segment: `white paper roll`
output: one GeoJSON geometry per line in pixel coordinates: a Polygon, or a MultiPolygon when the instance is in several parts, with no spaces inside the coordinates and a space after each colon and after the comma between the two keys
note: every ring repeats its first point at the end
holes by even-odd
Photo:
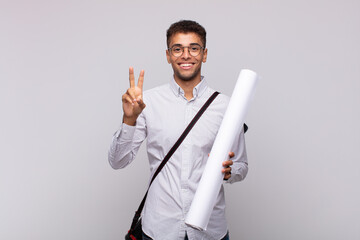
{"type": "Polygon", "coordinates": [[[194,228],[201,230],[206,230],[209,220],[221,187],[224,175],[221,171],[223,167],[222,162],[228,159],[228,155],[234,142],[236,137],[239,135],[244,123],[244,119],[248,109],[249,104],[253,94],[257,80],[257,74],[251,70],[243,69],[240,73],[231,97],[226,111],[215,140],[206,165],[190,208],[185,220],[186,224],[194,228]]]}

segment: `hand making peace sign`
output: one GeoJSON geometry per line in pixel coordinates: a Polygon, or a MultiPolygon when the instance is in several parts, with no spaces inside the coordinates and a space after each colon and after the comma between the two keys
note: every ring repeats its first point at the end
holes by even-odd
{"type": "Polygon", "coordinates": [[[134,125],[136,124],[136,120],[137,118],[145,107],[146,106],[142,99],[143,89],[144,74],[144,70],[141,70],[137,85],[135,86],[134,70],[132,66],[129,69],[129,77],[130,87],[122,97],[123,107],[124,116],[123,117],[123,122],[129,125],[135,126],[134,125]]]}

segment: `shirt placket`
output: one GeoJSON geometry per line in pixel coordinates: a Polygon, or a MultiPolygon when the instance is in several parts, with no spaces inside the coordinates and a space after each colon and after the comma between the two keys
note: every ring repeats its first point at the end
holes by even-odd
{"type": "MultiPolygon", "coordinates": [[[[188,137],[185,138],[183,144],[182,152],[181,167],[181,195],[183,207],[183,217],[181,225],[181,232],[184,232],[186,228],[185,222],[185,218],[188,211],[190,207],[190,202],[191,204],[189,193],[189,178],[191,163],[191,145],[192,147],[191,138],[191,132],[190,130],[188,137]]],[[[189,124],[193,117],[193,102],[195,101],[187,101],[186,103],[184,117],[184,124],[185,128],[189,124]]]]}

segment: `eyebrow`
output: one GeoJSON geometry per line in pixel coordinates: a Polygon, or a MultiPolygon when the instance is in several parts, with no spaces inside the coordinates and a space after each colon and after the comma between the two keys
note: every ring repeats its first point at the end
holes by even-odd
{"type": "MultiPolygon", "coordinates": [[[[189,46],[195,45],[199,45],[200,47],[202,46],[198,43],[190,43],[189,46]]],[[[175,44],[170,47],[183,46],[182,44],[181,44],[175,44]]]]}

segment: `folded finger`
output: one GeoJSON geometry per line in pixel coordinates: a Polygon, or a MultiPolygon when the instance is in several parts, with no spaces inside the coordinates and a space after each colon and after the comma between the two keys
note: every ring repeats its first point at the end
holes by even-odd
{"type": "Polygon", "coordinates": [[[223,173],[226,173],[231,172],[231,167],[230,167],[226,166],[228,167],[224,167],[222,170],[223,173]]]}
{"type": "Polygon", "coordinates": [[[224,166],[224,167],[233,165],[233,161],[231,160],[228,160],[224,161],[222,165],[224,166]]]}
{"type": "Polygon", "coordinates": [[[130,89],[127,90],[126,94],[130,96],[132,99],[132,101],[136,101],[136,98],[134,90],[130,88],[130,89]]]}
{"type": "Polygon", "coordinates": [[[128,94],[124,94],[122,98],[122,100],[125,104],[126,102],[129,103],[133,104],[133,100],[132,99],[128,94]]]}

